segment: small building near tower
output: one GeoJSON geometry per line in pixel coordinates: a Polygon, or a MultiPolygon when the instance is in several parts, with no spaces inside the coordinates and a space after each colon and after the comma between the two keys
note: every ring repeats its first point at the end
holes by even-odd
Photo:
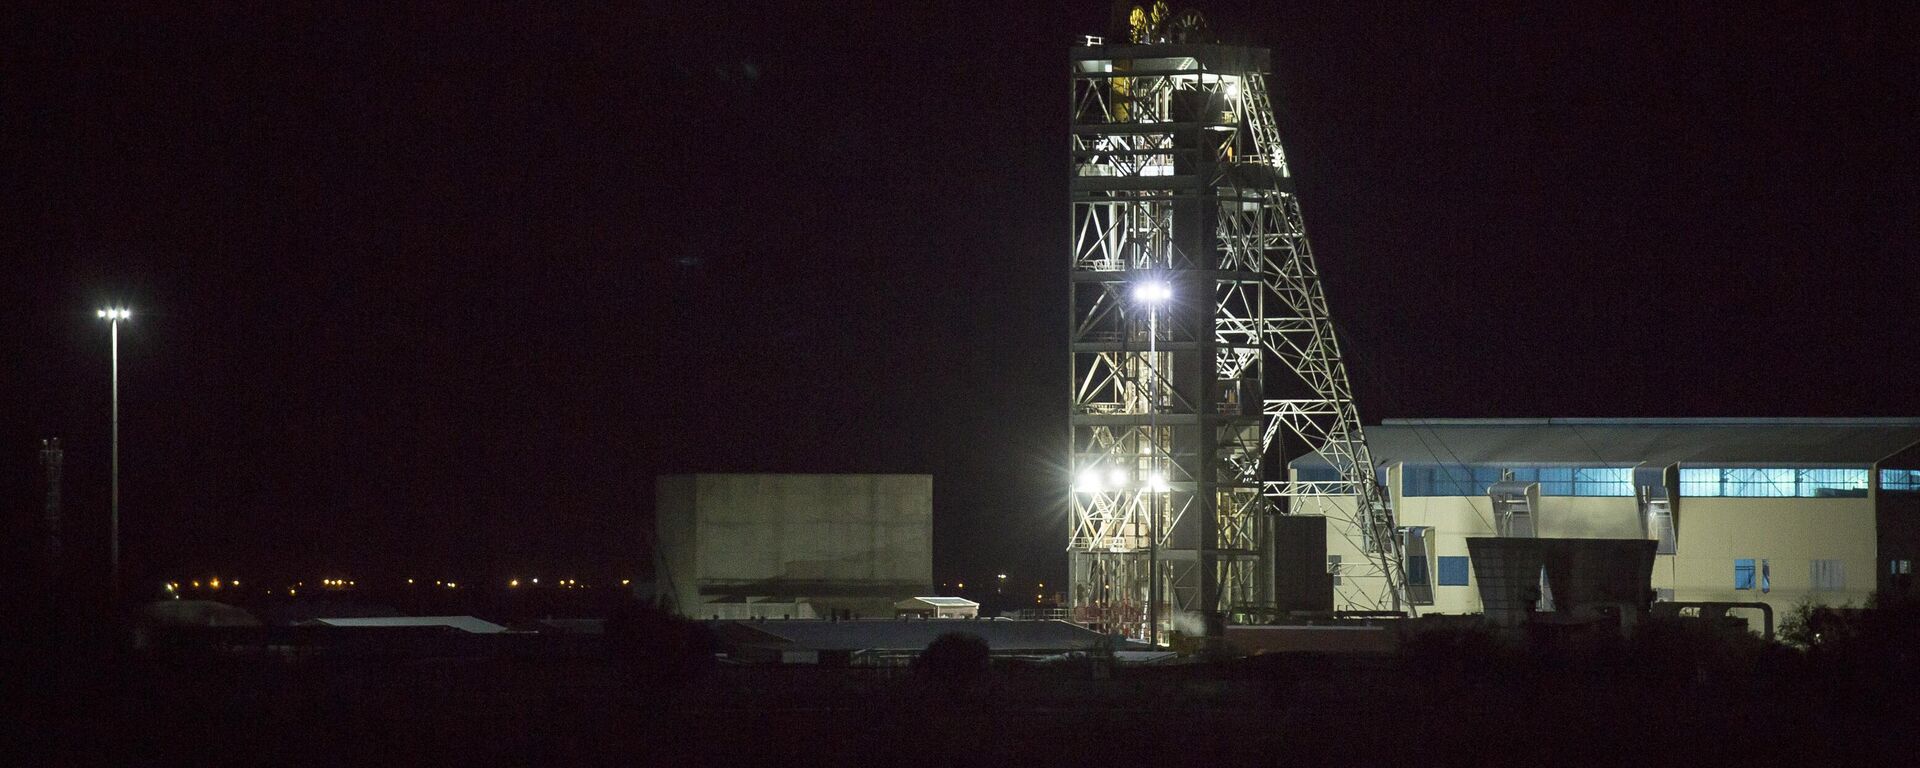
{"type": "Polygon", "coordinates": [[[933,619],[968,619],[977,618],[980,606],[979,602],[957,597],[915,597],[896,602],[894,606],[896,616],[933,619]]]}
{"type": "Polygon", "coordinates": [[[656,483],[656,597],[679,614],[698,619],[892,618],[900,601],[932,593],[931,540],[931,475],[775,474],[695,474],[663,476],[656,483]]]}

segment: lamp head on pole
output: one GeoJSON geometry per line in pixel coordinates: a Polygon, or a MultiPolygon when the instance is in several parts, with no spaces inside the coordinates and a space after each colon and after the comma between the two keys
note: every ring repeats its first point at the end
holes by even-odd
{"type": "Polygon", "coordinates": [[[97,309],[96,316],[103,319],[116,320],[114,321],[130,319],[131,314],[130,309],[122,308],[107,308],[98,310],[97,309]]]}
{"type": "Polygon", "coordinates": [[[1133,294],[1136,301],[1157,305],[1171,298],[1172,294],[1171,288],[1164,282],[1155,280],[1142,283],[1136,286],[1133,294]]]}

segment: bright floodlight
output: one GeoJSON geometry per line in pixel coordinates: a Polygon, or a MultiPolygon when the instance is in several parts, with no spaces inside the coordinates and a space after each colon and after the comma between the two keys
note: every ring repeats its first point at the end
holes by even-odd
{"type": "Polygon", "coordinates": [[[1077,488],[1084,492],[1094,493],[1101,491],[1101,477],[1096,469],[1085,469],[1079,475],[1077,481],[1077,488]]]}
{"type": "Polygon", "coordinates": [[[104,319],[118,320],[129,319],[131,314],[129,309],[119,308],[109,308],[97,310],[96,316],[104,319]]]}
{"type": "Polygon", "coordinates": [[[1149,475],[1148,482],[1148,487],[1150,491],[1157,492],[1167,492],[1169,488],[1166,476],[1160,472],[1154,472],[1149,475]]]}
{"type": "Polygon", "coordinates": [[[1110,471],[1108,480],[1111,486],[1118,488],[1122,488],[1126,486],[1128,478],[1127,473],[1122,469],[1116,467],[1110,471]]]}
{"type": "Polygon", "coordinates": [[[1136,286],[1133,297],[1138,301],[1147,303],[1158,304],[1171,298],[1172,294],[1171,288],[1165,282],[1155,281],[1149,281],[1136,286]]]}

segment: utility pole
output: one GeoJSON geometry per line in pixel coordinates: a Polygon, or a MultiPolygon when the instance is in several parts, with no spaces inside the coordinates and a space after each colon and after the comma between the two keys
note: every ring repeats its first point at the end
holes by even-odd
{"type": "Polygon", "coordinates": [[[50,581],[58,574],[62,548],[60,536],[61,510],[61,481],[63,454],[59,438],[42,440],[40,456],[46,475],[47,488],[41,528],[43,570],[50,581]]]}
{"type": "Polygon", "coordinates": [[[121,321],[130,319],[130,310],[125,308],[110,308],[97,311],[97,316],[110,321],[111,355],[111,461],[109,533],[110,547],[110,579],[109,588],[111,602],[117,605],[120,595],[119,487],[119,478],[118,340],[118,327],[121,321]]]}

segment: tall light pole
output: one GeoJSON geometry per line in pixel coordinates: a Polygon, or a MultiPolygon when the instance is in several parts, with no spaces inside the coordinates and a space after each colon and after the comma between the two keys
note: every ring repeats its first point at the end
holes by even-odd
{"type": "Polygon", "coordinates": [[[107,308],[96,311],[97,317],[108,320],[110,324],[111,344],[111,461],[109,534],[110,546],[110,597],[116,605],[119,597],[120,579],[119,536],[118,532],[119,504],[118,480],[119,475],[118,426],[118,360],[117,343],[119,322],[130,319],[130,310],[125,308],[107,308]]]}
{"type": "Polygon", "coordinates": [[[1149,354],[1145,374],[1148,379],[1148,405],[1149,428],[1146,443],[1148,462],[1148,481],[1142,486],[1147,498],[1149,522],[1149,593],[1148,597],[1149,643],[1158,646],[1158,610],[1162,598],[1158,551],[1161,537],[1161,518],[1159,501],[1167,491],[1166,474],[1161,467],[1157,449],[1157,420],[1159,380],[1157,350],[1157,312],[1160,305],[1172,296],[1170,287],[1164,282],[1150,281],[1138,285],[1134,291],[1134,299],[1147,307],[1149,323],[1149,354]]]}

